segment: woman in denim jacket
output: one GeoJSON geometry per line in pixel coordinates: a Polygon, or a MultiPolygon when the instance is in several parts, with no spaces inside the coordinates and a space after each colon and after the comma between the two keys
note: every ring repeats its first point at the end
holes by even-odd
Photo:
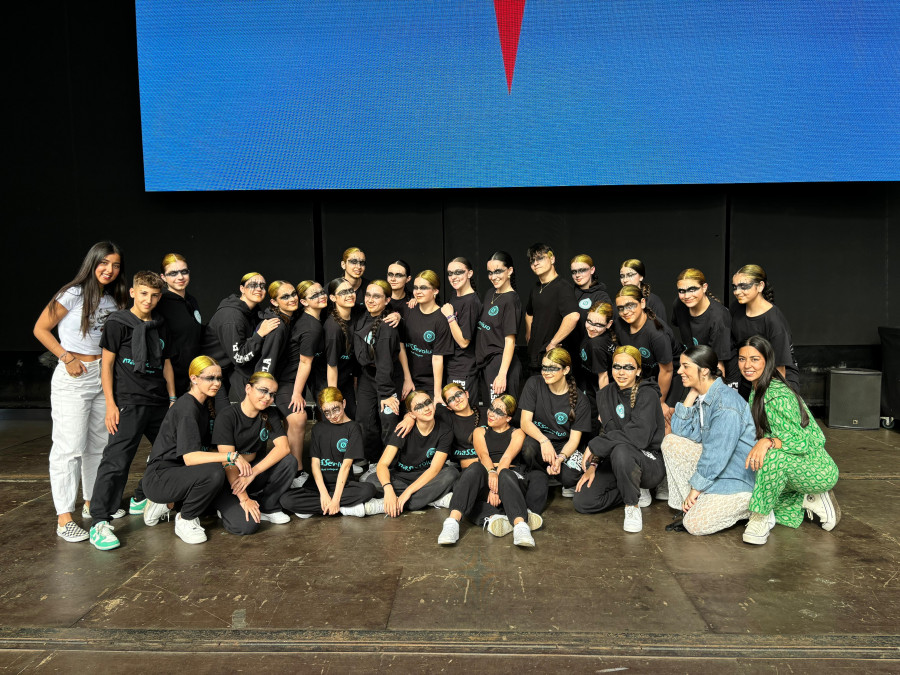
{"type": "Polygon", "coordinates": [[[663,440],[662,450],[669,481],[669,506],[684,511],[683,521],[670,526],[666,529],[683,529],[694,535],[712,534],[750,517],[748,506],[754,485],[754,474],[745,467],[746,459],[756,440],[755,427],[748,405],[739,394],[724,383],[715,351],[705,344],[689,348],[680,358],[679,374],[685,388],[689,390],[684,402],[676,405],[672,420],[672,433],[663,440]]]}

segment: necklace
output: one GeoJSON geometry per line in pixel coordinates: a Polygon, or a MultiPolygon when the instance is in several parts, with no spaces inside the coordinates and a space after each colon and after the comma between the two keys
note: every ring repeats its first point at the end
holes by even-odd
{"type": "Polygon", "coordinates": [[[540,291],[539,289],[539,294],[542,294],[542,291],[554,281],[559,277],[557,276],[545,283],[539,282],[541,286],[540,291]]]}

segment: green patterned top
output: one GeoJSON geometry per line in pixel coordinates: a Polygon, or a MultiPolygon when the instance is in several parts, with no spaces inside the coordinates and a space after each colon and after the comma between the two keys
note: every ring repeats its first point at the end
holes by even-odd
{"type": "MultiPolygon", "coordinates": [[[[801,427],[800,409],[797,403],[797,399],[789,388],[779,380],[773,379],[765,393],[765,410],[771,432],[770,436],[781,440],[784,452],[795,454],[806,454],[812,451],[824,449],[825,439],[822,431],[804,403],[802,403],[810,420],[806,428],[801,427]]],[[[750,393],[749,403],[752,407],[755,395],[755,390],[750,393]]]]}

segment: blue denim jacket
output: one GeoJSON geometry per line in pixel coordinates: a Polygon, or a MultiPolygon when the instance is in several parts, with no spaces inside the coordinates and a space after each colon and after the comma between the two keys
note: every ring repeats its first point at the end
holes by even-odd
{"type": "Polygon", "coordinates": [[[702,403],[687,407],[678,402],[671,420],[672,433],[703,445],[703,449],[690,483],[694,489],[711,494],[733,494],[741,492],[752,492],[755,481],[754,473],[745,467],[746,458],[756,441],[755,427],[748,404],[736,390],[730,388],[717,378],[708,391],[702,403]],[[701,426],[700,406],[704,408],[701,426]]]}

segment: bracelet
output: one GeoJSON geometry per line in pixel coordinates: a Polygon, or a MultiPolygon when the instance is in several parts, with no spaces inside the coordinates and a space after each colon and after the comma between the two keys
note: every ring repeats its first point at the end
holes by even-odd
{"type": "Polygon", "coordinates": [[[771,450],[775,448],[775,442],[773,438],[769,438],[767,439],[769,442],[769,446],[768,450],[771,450]]]}
{"type": "Polygon", "coordinates": [[[568,458],[564,453],[558,453],[557,456],[557,460],[558,458],[561,462],[565,462],[568,458]]]}
{"type": "Polygon", "coordinates": [[[177,401],[177,397],[173,396],[170,396],[168,400],[172,402],[177,401]]]}
{"type": "Polygon", "coordinates": [[[541,441],[540,442],[541,445],[545,443],[550,443],[549,439],[545,439],[541,441]]]}
{"type": "Polygon", "coordinates": [[[457,321],[457,314],[455,311],[454,313],[448,316],[447,317],[448,323],[457,321]]]}
{"type": "Polygon", "coordinates": [[[70,353],[68,351],[64,351],[58,358],[59,361],[65,364],[67,362],[63,361],[63,360],[66,355],[70,353]]]}
{"type": "Polygon", "coordinates": [[[487,472],[490,474],[496,474],[499,472],[495,469],[492,469],[487,472]]]}
{"type": "Polygon", "coordinates": [[[384,490],[387,486],[391,485],[392,487],[391,483],[386,483],[388,484],[381,484],[381,486],[384,490]]]}

